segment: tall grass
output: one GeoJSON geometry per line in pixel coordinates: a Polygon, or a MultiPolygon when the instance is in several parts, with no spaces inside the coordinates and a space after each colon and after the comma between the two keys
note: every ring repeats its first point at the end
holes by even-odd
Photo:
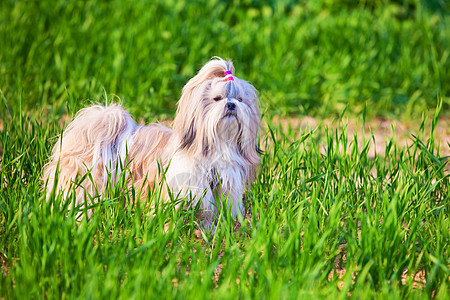
{"type": "MultiPolygon", "coordinates": [[[[0,138],[3,150],[0,175],[3,181],[0,187],[0,237],[2,268],[0,279],[1,295],[7,298],[106,298],[179,297],[183,298],[298,297],[411,298],[433,297],[448,299],[449,188],[448,159],[441,157],[440,151],[423,126],[408,147],[399,147],[393,139],[386,140],[386,155],[370,157],[367,152],[373,146],[371,138],[359,146],[357,136],[348,136],[347,129],[332,129],[324,126],[312,131],[294,132],[268,120],[269,129],[261,138],[265,150],[258,178],[246,197],[247,218],[238,227],[227,214],[223,214],[215,234],[199,236],[192,209],[175,210],[173,204],[162,206],[155,212],[118,184],[97,200],[91,220],[77,219],[77,209],[70,210],[67,201],[54,194],[47,203],[41,190],[40,174],[47,157],[52,137],[61,130],[57,121],[42,122],[43,117],[12,110],[11,120],[5,123],[0,138]]],[[[158,201],[158,193],[153,193],[149,201],[158,201]]]]}

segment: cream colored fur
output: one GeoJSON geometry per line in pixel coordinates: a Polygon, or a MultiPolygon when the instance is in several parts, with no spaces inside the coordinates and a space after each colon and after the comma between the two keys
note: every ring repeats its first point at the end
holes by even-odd
{"type": "Polygon", "coordinates": [[[47,184],[48,196],[55,185],[58,191],[67,192],[72,182],[90,170],[94,182],[88,179],[84,180],[77,189],[77,205],[84,204],[85,194],[94,195],[97,190],[100,194],[106,188],[109,171],[112,183],[123,170],[119,167],[124,165],[128,156],[128,171],[131,175],[129,183],[141,192],[141,198],[145,198],[155,184],[161,177],[158,171],[158,164],[166,170],[167,185],[176,196],[188,197],[194,206],[200,201],[200,208],[205,211],[201,214],[204,225],[209,228],[214,222],[214,214],[223,201],[227,200],[234,218],[244,210],[242,200],[243,194],[254,179],[259,161],[256,144],[260,121],[259,102],[255,88],[247,82],[234,76],[234,68],[232,63],[215,57],[205,65],[184,87],[178,106],[172,130],[159,124],[139,126],[121,106],[114,104],[107,106],[96,105],[82,109],[65,130],[54,147],[50,161],[44,168],[44,180],[47,184]],[[225,81],[224,71],[232,71],[234,81],[225,81]],[[59,180],[55,182],[55,171],[59,171],[59,180]]]}

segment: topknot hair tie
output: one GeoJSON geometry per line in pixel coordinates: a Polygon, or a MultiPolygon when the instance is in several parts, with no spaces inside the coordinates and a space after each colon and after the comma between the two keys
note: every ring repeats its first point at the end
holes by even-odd
{"type": "Polygon", "coordinates": [[[228,81],[234,80],[233,75],[232,77],[232,72],[230,71],[226,71],[224,72],[225,76],[225,79],[228,81]]]}

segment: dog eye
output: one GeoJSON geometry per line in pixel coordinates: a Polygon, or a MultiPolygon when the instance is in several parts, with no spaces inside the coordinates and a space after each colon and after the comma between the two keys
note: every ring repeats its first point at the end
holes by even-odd
{"type": "Polygon", "coordinates": [[[235,98],[240,102],[244,101],[243,100],[243,98],[239,96],[235,98]]]}
{"type": "Polygon", "coordinates": [[[218,101],[222,99],[222,97],[221,96],[217,96],[213,98],[215,101],[218,101]]]}

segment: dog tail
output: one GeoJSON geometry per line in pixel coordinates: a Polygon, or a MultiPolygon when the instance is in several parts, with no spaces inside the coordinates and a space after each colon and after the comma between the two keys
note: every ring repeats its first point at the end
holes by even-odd
{"type": "Polygon", "coordinates": [[[137,127],[136,123],[126,111],[120,105],[112,104],[108,106],[95,105],[80,110],[74,119],[65,130],[54,147],[49,161],[44,168],[43,179],[47,186],[47,199],[54,188],[58,191],[64,190],[66,196],[72,182],[74,182],[77,176],[82,176],[91,171],[92,179],[86,178],[76,190],[77,198],[77,205],[82,204],[84,200],[84,192],[92,195],[96,188],[99,192],[105,189],[108,179],[108,172],[110,173],[112,182],[117,175],[115,169],[120,170],[119,159],[124,167],[127,149],[130,145],[133,133],[137,127]]]}

